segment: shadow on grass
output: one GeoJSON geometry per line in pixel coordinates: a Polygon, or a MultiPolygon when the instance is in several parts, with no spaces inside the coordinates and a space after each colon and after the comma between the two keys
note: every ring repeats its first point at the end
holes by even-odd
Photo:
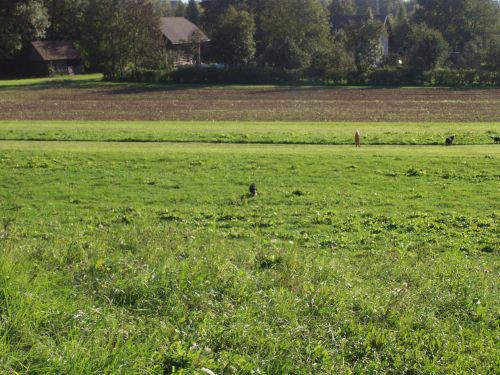
{"type": "Polygon", "coordinates": [[[99,77],[91,77],[93,78],[77,79],[62,78],[46,79],[25,79],[21,80],[17,79],[15,80],[4,80],[0,81],[0,91],[16,89],[22,90],[41,89],[45,89],[65,87],[86,87],[94,85],[100,86],[105,82],[99,77]]]}
{"type": "Polygon", "coordinates": [[[102,82],[109,84],[108,88],[114,88],[101,91],[100,94],[107,95],[129,95],[165,92],[186,91],[207,88],[219,88],[224,86],[219,85],[201,84],[187,84],[165,83],[147,83],[125,82],[102,82]]]}
{"type": "Polygon", "coordinates": [[[0,80],[0,91],[15,90],[46,90],[62,88],[85,88],[102,89],[97,94],[110,95],[131,95],[145,93],[180,91],[195,89],[199,89],[207,87],[223,87],[222,85],[210,84],[187,84],[165,83],[152,83],[130,82],[110,81],[104,80],[100,77],[96,78],[80,79],[54,78],[56,79],[24,79],[0,80]]]}
{"type": "Polygon", "coordinates": [[[257,91],[253,91],[252,94],[275,93],[284,93],[282,92],[293,93],[310,92],[314,91],[318,92],[323,91],[340,91],[344,90],[367,91],[388,90],[386,91],[413,90],[427,90],[450,91],[467,91],[490,90],[498,90],[498,87],[489,87],[473,86],[469,87],[457,86],[446,87],[434,86],[402,86],[380,85],[365,86],[345,85],[331,85],[326,84],[322,85],[276,85],[276,87],[270,88],[263,90],[258,90],[258,85],[256,87],[257,91]]]}
{"type": "Polygon", "coordinates": [[[253,95],[268,93],[294,93],[318,91],[349,90],[384,90],[423,89],[436,90],[465,91],[497,89],[499,87],[459,87],[407,86],[392,86],[388,85],[366,86],[321,84],[302,82],[298,83],[268,84],[262,84],[198,83],[175,83],[171,82],[157,83],[112,81],[106,80],[99,74],[89,74],[91,75],[57,77],[51,78],[36,78],[0,80],[0,91],[16,89],[21,90],[42,90],[58,88],[104,88],[99,94],[110,95],[131,95],[145,93],[181,91],[209,88],[232,89],[248,90],[253,95]]]}

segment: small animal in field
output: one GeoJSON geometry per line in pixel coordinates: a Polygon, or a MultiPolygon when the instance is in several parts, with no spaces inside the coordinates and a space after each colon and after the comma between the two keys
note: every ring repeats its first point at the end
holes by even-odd
{"type": "Polygon", "coordinates": [[[257,190],[256,185],[255,183],[251,183],[249,187],[249,192],[250,196],[255,197],[257,194],[257,190]]]}
{"type": "Polygon", "coordinates": [[[494,137],[490,137],[495,141],[493,142],[497,144],[500,143],[500,136],[496,136],[494,137]]]}
{"type": "Polygon", "coordinates": [[[361,134],[359,130],[356,130],[355,137],[354,136],[355,141],[355,145],[356,147],[360,147],[361,141],[361,134]]]}
{"type": "Polygon", "coordinates": [[[454,135],[447,137],[445,140],[445,145],[452,145],[453,142],[455,138],[455,135],[454,135]]]}

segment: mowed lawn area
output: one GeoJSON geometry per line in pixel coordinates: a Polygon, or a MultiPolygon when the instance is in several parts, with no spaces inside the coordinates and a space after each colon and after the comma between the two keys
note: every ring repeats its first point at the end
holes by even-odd
{"type": "Polygon", "coordinates": [[[282,95],[282,87],[193,87],[108,84],[93,76],[78,80],[0,81],[0,373],[69,374],[134,373],[148,374],[195,373],[237,374],[430,373],[496,373],[498,368],[499,270],[499,147],[491,138],[500,134],[499,90],[316,88],[293,88],[300,99],[287,99],[273,110],[265,107],[268,96],[282,95]],[[207,117],[206,112],[172,111],[158,120],[119,101],[116,108],[99,93],[92,108],[91,91],[124,90],[128,99],[185,105],[204,94],[215,117],[207,117]],[[460,118],[438,111],[432,98],[414,104],[427,110],[421,120],[408,114],[395,123],[386,91],[416,98],[422,93],[432,90],[446,109],[445,95],[461,95],[460,118]],[[243,108],[219,112],[219,91],[252,95],[263,106],[264,120],[243,108]],[[354,93],[348,108],[365,108],[364,112],[322,120],[343,106],[337,99],[341,90],[354,93]],[[357,149],[351,144],[356,128],[363,133],[363,146],[357,149]],[[43,96],[61,109],[45,110],[39,99],[43,96]],[[456,134],[456,145],[444,147],[444,137],[456,134]],[[257,183],[257,196],[247,194],[251,182],[257,183]],[[324,96],[329,104],[318,106],[316,95],[324,96]],[[293,100],[304,102],[294,111],[293,100]],[[295,115],[281,119],[282,112],[295,115]]]}

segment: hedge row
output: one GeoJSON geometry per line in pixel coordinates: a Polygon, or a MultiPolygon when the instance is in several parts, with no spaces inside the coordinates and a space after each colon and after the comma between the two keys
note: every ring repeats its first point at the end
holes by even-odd
{"type": "Polygon", "coordinates": [[[224,69],[213,67],[197,67],[182,67],[170,72],[162,72],[151,70],[132,71],[115,80],[140,82],[150,82],[155,83],[164,82],[202,84],[279,84],[314,83],[344,85],[402,86],[417,86],[428,85],[432,86],[489,87],[500,86],[500,72],[485,71],[472,69],[453,70],[449,69],[441,69],[429,72],[421,72],[400,68],[384,68],[362,75],[354,73],[344,74],[332,74],[328,77],[313,77],[302,71],[294,71],[270,68],[264,68],[253,66],[229,67],[224,69]]]}
{"type": "Polygon", "coordinates": [[[254,66],[242,66],[240,67],[233,67],[221,69],[209,67],[205,68],[201,67],[184,67],[173,71],[170,76],[173,82],[180,83],[202,83],[215,84],[219,83],[232,84],[272,84],[293,83],[297,82],[302,78],[300,72],[269,68],[262,68],[254,66]]]}
{"type": "Polygon", "coordinates": [[[500,86],[500,72],[483,71],[474,69],[462,69],[458,70],[446,69],[440,69],[428,72],[419,72],[403,69],[381,69],[375,71],[364,77],[361,77],[361,83],[371,85],[385,85],[389,86],[394,85],[398,86],[409,85],[453,86],[464,87],[471,87],[475,86],[486,87],[500,86]]]}

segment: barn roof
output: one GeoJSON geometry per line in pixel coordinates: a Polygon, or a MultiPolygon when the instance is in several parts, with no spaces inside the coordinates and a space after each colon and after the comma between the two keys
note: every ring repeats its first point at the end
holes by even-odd
{"type": "MultiPolygon", "coordinates": [[[[366,16],[358,15],[356,16],[331,16],[331,23],[334,30],[338,30],[349,26],[360,25],[363,21],[366,16]]],[[[375,15],[373,19],[380,21],[382,24],[387,25],[390,18],[386,15],[375,15]]]]}
{"type": "Polygon", "coordinates": [[[81,59],[81,55],[75,46],[73,42],[61,41],[36,41],[30,43],[34,49],[38,54],[42,60],[46,61],[65,60],[76,60],[81,59]]]}
{"type": "Polygon", "coordinates": [[[202,42],[209,41],[209,38],[195,25],[188,20],[183,17],[162,17],[160,20],[160,27],[161,31],[166,38],[173,44],[183,44],[188,43],[194,38],[202,42]]]}

